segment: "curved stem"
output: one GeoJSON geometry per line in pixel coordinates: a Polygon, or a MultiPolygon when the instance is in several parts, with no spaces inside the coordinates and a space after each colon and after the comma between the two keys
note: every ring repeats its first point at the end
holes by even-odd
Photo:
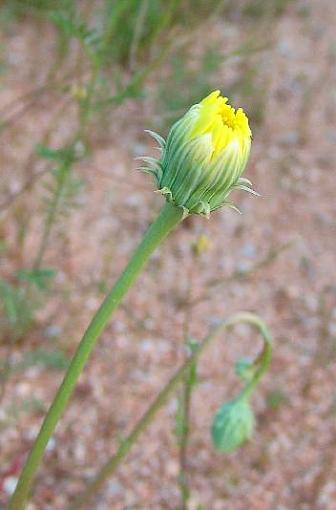
{"type": "Polygon", "coordinates": [[[268,332],[267,328],[262,324],[260,330],[263,336],[264,345],[262,350],[254,362],[255,370],[252,378],[243,389],[240,394],[238,398],[248,398],[251,396],[263,375],[267,370],[271,360],[272,354],[272,341],[271,337],[268,332]]]}
{"type": "Polygon", "coordinates": [[[67,404],[74,389],[76,383],[94,346],[105,327],[112,314],[117,307],[144,267],[150,256],[155,249],[166,237],[169,233],[182,219],[183,213],[182,209],[166,203],[156,220],[148,230],[124,271],[96,313],[88,327],[80,343],[50,408],[47,414],[24,467],[14,493],[9,504],[9,510],[19,510],[23,509],[28,496],[36,473],[43,456],[48,441],[53,433],[57,423],[67,404]]]}
{"type": "Polygon", "coordinates": [[[157,413],[165,403],[167,399],[176,388],[184,379],[186,374],[192,367],[206,347],[222,333],[222,331],[239,323],[248,323],[257,328],[263,337],[265,343],[270,344],[271,337],[265,324],[257,315],[247,312],[242,312],[234,315],[223,321],[216,327],[209,334],[194,350],[191,355],[181,367],[177,371],[166,385],[161,391],[147,410],[137,423],[130,434],[121,443],[115,455],[103,466],[94,479],[69,509],[70,510],[77,510],[83,507],[101,487],[108,478],[113,475],[122,461],[141,435],[148,427],[157,413]]]}

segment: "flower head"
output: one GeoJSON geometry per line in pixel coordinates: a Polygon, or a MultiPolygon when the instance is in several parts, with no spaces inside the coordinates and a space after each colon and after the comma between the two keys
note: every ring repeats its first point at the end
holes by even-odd
{"type": "Polygon", "coordinates": [[[186,213],[204,214],[208,216],[210,212],[224,205],[234,206],[226,200],[229,194],[233,189],[243,189],[255,194],[251,187],[251,182],[241,177],[244,170],[249,156],[251,143],[251,133],[247,117],[240,107],[237,111],[227,103],[228,99],[220,95],[218,90],[211,93],[199,103],[192,106],[187,113],[172,126],[166,141],[156,133],[148,132],[159,142],[162,151],[160,159],[148,158],[143,158],[148,165],[145,170],[155,175],[159,190],[171,202],[185,209],[186,213]]]}

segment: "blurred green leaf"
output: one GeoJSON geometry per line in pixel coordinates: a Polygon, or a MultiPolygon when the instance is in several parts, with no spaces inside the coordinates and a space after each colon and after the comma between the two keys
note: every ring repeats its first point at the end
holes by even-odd
{"type": "Polygon", "coordinates": [[[53,149],[43,144],[36,144],[36,152],[41,158],[59,163],[70,163],[76,160],[75,152],[73,147],[68,147],[57,149],[53,149]]]}
{"type": "Polygon", "coordinates": [[[17,320],[18,315],[17,314],[16,297],[14,288],[9,284],[3,281],[0,281],[0,293],[4,306],[6,315],[10,324],[15,324],[17,320]]]}
{"type": "Polygon", "coordinates": [[[275,389],[270,391],[269,391],[266,396],[266,403],[269,408],[276,410],[283,405],[287,403],[288,403],[288,396],[280,389],[275,389]]]}
{"type": "Polygon", "coordinates": [[[28,281],[32,283],[41,290],[46,290],[50,281],[54,278],[56,274],[56,270],[47,268],[42,269],[28,270],[23,270],[25,269],[20,270],[16,273],[18,280],[28,281]]]}
{"type": "MultiPolygon", "coordinates": [[[[26,370],[31,367],[39,365],[45,368],[54,370],[58,371],[65,371],[69,364],[69,360],[63,351],[56,349],[47,349],[40,347],[32,351],[23,354],[21,359],[11,366],[9,372],[12,373],[22,372],[26,370]]],[[[3,369],[5,362],[0,360],[0,368],[3,369]]]]}

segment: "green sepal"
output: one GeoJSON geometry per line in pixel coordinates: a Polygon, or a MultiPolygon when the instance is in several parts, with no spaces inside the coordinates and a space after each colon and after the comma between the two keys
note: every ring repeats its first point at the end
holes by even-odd
{"type": "Polygon", "coordinates": [[[172,194],[171,190],[167,187],[163,187],[163,188],[156,190],[156,192],[161,194],[167,198],[168,200],[172,202],[173,200],[172,194]]]}
{"type": "Polygon", "coordinates": [[[210,205],[208,202],[200,201],[193,209],[193,213],[194,213],[206,216],[208,219],[210,216],[210,211],[211,213],[210,205]]]}
{"type": "Polygon", "coordinates": [[[146,134],[147,133],[159,144],[160,148],[164,148],[166,143],[164,138],[162,136],[155,132],[150,130],[145,130],[146,134]]]}
{"type": "Polygon", "coordinates": [[[225,206],[233,210],[239,214],[241,215],[242,213],[240,209],[234,204],[228,201],[224,201],[222,205],[225,207],[225,206]]]}
{"type": "Polygon", "coordinates": [[[239,190],[245,191],[255,196],[260,196],[260,194],[251,188],[242,184],[237,184],[232,187],[232,190],[236,189],[239,190]]]}

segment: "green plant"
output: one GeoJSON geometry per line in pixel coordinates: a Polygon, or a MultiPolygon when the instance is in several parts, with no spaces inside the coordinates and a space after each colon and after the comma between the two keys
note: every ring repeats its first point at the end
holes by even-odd
{"type": "Polygon", "coordinates": [[[38,467],[47,444],[54,430],[58,420],[66,405],[73,391],[74,387],[81,372],[95,343],[102,332],[108,320],[143,268],[150,255],[158,245],[181,220],[183,215],[182,209],[166,204],[155,222],[148,231],[125,270],[98,310],[85,333],[56,396],[49,410],[20,478],[17,488],[11,501],[9,508],[14,510],[23,508],[35,473],[38,467]]]}
{"type": "MultiPolygon", "coordinates": [[[[243,60],[239,79],[224,92],[234,92],[251,102],[251,114],[256,120],[263,107],[257,96],[260,77],[244,59],[259,49],[250,40],[224,54],[216,44],[211,44],[199,55],[196,40],[210,18],[216,18],[223,11],[227,12],[227,0],[104,0],[97,2],[66,0],[51,2],[47,0],[4,0],[0,23],[10,30],[20,30],[20,23],[31,23],[34,28],[48,29],[51,44],[46,46],[49,58],[41,47],[44,64],[37,70],[34,58],[28,75],[39,75],[38,82],[1,109],[1,136],[9,129],[15,146],[18,121],[22,123],[33,107],[57,106],[57,111],[40,140],[22,166],[14,169],[21,187],[7,187],[4,179],[0,208],[17,221],[17,245],[6,275],[0,283],[0,314],[5,340],[12,347],[12,340],[23,339],[35,322],[35,318],[59,283],[52,281],[57,271],[46,267],[48,255],[57,252],[60,237],[55,234],[67,231],[67,217],[76,207],[85,182],[80,175],[80,164],[94,148],[94,143],[107,124],[118,124],[117,108],[129,100],[143,102],[151,107],[155,96],[163,112],[156,125],[165,130],[168,124],[177,119],[188,105],[209,92],[224,61],[233,56],[243,60]],[[36,208],[38,240],[32,253],[30,249],[30,208],[26,190],[39,201],[36,208]],[[45,192],[39,195],[39,187],[34,185],[42,180],[45,192]],[[161,70],[162,65],[169,57],[170,68],[161,70]],[[257,104],[256,116],[252,107],[257,104]]],[[[120,280],[121,294],[114,288],[107,304],[85,337],[46,420],[23,477],[28,476],[19,490],[30,485],[47,440],[69,398],[77,378],[109,314],[117,306],[114,291],[119,299],[137,272],[131,262],[128,275],[120,280]]],[[[180,380],[179,411],[175,424],[180,448],[180,486],[183,499],[187,502],[189,491],[185,462],[190,427],[189,415],[192,393],[197,387],[197,362],[193,357],[197,345],[185,334],[189,358],[194,360],[180,380]]],[[[5,377],[26,367],[36,365],[63,370],[67,368],[68,360],[54,345],[50,349],[34,348],[16,364],[9,358],[1,368],[5,377]]],[[[164,217],[180,221],[181,211],[176,212],[175,203],[170,207],[166,206],[164,217]]],[[[108,282],[102,281],[99,289],[108,289],[108,282]]],[[[209,209],[202,204],[202,212],[209,215],[209,209]]],[[[128,310],[129,315],[136,321],[133,310],[128,310]]],[[[157,234],[154,245],[165,232],[157,234]]],[[[7,70],[7,63],[4,59],[3,69],[7,70]]],[[[166,190],[165,198],[172,198],[166,190]]],[[[185,301],[192,302],[190,294],[185,301]]]]}
{"type": "MultiPolygon", "coordinates": [[[[14,281],[0,280],[0,310],[1,340],[6,339],[7,347],[7,355],[3,362],[0,362],[0,376],[1,381],[0,396],[0,401],[4,394],[6,383],[11,374],[16,371],[18,367],[13,367],[11,360],[11,350],[14,344],[23,338],[27,331],[31,329],[34,323],[35,315],[43,306],[45,300],[49,293],[49,287],[52,280],[55,275],[55,271],[51,269],[42,268],[40,269],[26,270],[20,269],[15,275],[14,281]]],[[[32,357],[32,365],[37,359],[32,357]]],[[[49,362],[52,362],[52,354],[49,362]]],[[[43,356],[43,349],[40,354],[43,356]]],[[[46,356],[44,360],[47,364],[46,356]]],[[[43,359],[39,360],[43,363],[43,359]]]]}
{"type": "MultiPolygon", "coordinates": [[[[22,472],[9,506],[10,510],[19,510],[24,507],[33,481],[48,442],[71,396],[77,381],[94,346],[111,316],[141,272],[153,251],[183,219],[191,213],[209,215],[212,210],[228,204],[226,199],[232,188],[237,186],[251,192],[247,179],[243,185],[241,176],[247,162],[251,140],[251,134],[248,124],[248,120],[242,109],[236,111],[215,91],[199,103],[193,106],[171,130],[166,141],[158,135],[151,133],[159,144],[162,152],[160,160],[147,157],[143,158],[150,168],[144,170],[155,174],[159,192],[163,194],[167,200],[160,213],[145,235],[122,274],[92,319],[80,343],[44,421],[22,472]],[[162,178],[171,189],[162,187],[162,178]],[[175,180],[181,183],[179,187],[173,186],[175,180]],[[200,174],[200,166],[203,171],[203,178],[200,174]],[[184,179],[186,168],[188,179],[184,179]]],[[[253,381],[257,381],[261,374],[257,367],[253,381]]],[[[252,380],[245,390],[246,395],[253,386],[252,380]]]]}
{"type": "MultiPolygon", "coordinates": [[[[200,343],[193,343],[192,353],[159,393],[153,402],[136,424],[131,432],[121,443],[115,455],[104,464],[92,481],[70,508],[70,510],[78,510],[88,504],[93,496],[101,487],[108,478],[114,474],[121,463],[139,438],[152,422],[157,413],[180,384],[187,379],[194,384],[195,368],[201,355],[209,345],[220,337],[220,335],[223,331],[240,323],[247,323],[256,328],[262,336],[264,343],[264,348],[251,366],[256,370],[241,393],[251,390],[251,383],[255,385],[264,372],[269,363],[272,349],[272,340],[267,328],[263,321],[257,316],[250,313],[242,312],[234,315],[223,321],[211,331],[207,337],[200,343]]],[[[189,491],[187,484],[184,488],[182,507],[187,503],[189,491]]],[[[186,425],[184,423],[177,423],[178,435],[183,432],[182,428],[186,425]]],[[[228,436],[229,441],[236,436],[233,429],[233,434],[228,436]]]]}
{"type": "MultiPolygon", "coordinates": [[[[31,189],[38,178],[44,178],[46,192],[43,196],[43,206],[39,209],[42,219],[40,229],[40,241],[33,256],[29,255],[33,271],[40,270],[56,229],[77,204],[84,182],[76,174],[76,165],[87,155],[89,148],[88,128],[93,119],[104,109],[104,116],[108,107],[117,107],[128,99],[142,96],[144,83],[149,75],[161,62],[168,50],[159,48],[153,53],[150,49],[163,31],[168,31],[177,20],[173,16],[178,2],[170,2],[168,10],[165,2],[151,3],[146,8],[146,2],[126,1],[122,4],[111,0],[107,0],[98,6],[93,15],[91,6],[86,1],[82,9],[75,1],[63,0],[56,4],[41,0],[28,2],[5,2],[5,9],[13,14],[13,18],[28,15],[42,23],[54,24],[57,35],[57,47],[54,59],[50,58],[50,64],[45,83],[24,96],[21,109],[13,102],[13,115],[10,107],[5,107],[1,122],[2,133],[35,104],[41,95],[46,95],[55,89],[60,91],[60,98],[67,96],[66,104],[77,106],[76,127],[56,150],[47,143],[57,128],[59,119],[53,120],[49,129],[28,159],[28,166],[34,166],[36,159],[41,158],[46,161],[46,169],[38,174],[30,175],[20,191],[10,197],[6,196],[3,208],[13,205],[26,189],[31,189]],[[142,29],[138,25],[139,7],[145,9],[142,29]],[[78,52],[78,60],[69,62],[68,54],[72,57],[74,50],[78,52]],[[124,76],[130,60],[133,60],[132,72],[124,76]],[[135,41],[133,35],[135,27],[138,35],[135,41]]],[[[42,301],[36,302],[31,280],[24,285],[4,281],[2,285],[3,311],[5,315],[6,330],[12,328],[14,338],[21,337],[30,329],[42,301]]],[[[18,247],[23,253],[25,237],[27,237],[29,216],[19,211],[18,218],[20,233],[18,237],[18,247]]]]}
{"type": "Polygon", "coordinates": [[[53,162],[55,166],[51,173],[52,181],[47,183],[44,199],[46,212],[41,237],[33,265],[34,270],[39,269],[43,261],[44,255],[47,249],[53,226],[57,221],[60,215],[64,216],[69,214],[72,208],[76,207],[77,203],[77,198],[83,186],[83,181],[73,174],[72,168],[75,161],[79,159],[76,154],[76,146],[74,145],[63,149],[55,150],[43,145],[38,145],[37,150],[38,154],[43,158],[53,162]]]}
{"type": "Polygon", "coordinates": [[[26,370],[27,368],[38,365],[46,369],[50,369],[58,371],[63,371],[67,368],[69,364],[69,360],[66,356],[63,351],[55,348],[49,349],[40,347],[24,354],[21,360],[17,361],[11,368],[11,372],[13,373],[26,370]]]}
{"type": "Polygon", "coordinates": [[[31,270],[22,270],[17,271],[14,281],[10,282],[4,280],[0,280],[0,308],[3,322],[2,333],[9,336],[12,342],[21,338],[32,325],[36,311],[40,308],[48,292],[50,282],[55,275],[55,271],[50,269],[42,268],[31,270]]]}
{"type": "Polygon", "coordinates": [[[223,60],[221,52],[215,47],[209,47],[204,52],[200,59],[193,58],[189,48],[186,48],[177,55],[172,55],[169,64],[169,79],[160,82],[157,91],[157,100],[160,108],[164,113],[158,122],[158,129],[163,130],[173,122],[177,120],[188,105],[194,103],[198,98],[206,95],[213,87],[213,82],[223,60]]]}
{"type": "MultiPolygon", "coordinates": [[[[189,368],[185,373],[183,383],[178,396],[178,406],[176,414],[176,422],[175,431],[179,448],[179,460],[180,468],[178,484],[179,482],[181,497],[181,510],[186,508],[191,493],[187,477],[188,477],[187,468],[187,451],[191,426],[190,421],[190,415],[192,394],[197,384],[197,360],[195,359],[193,363],[191,363],[189,368]]],[[[193,358],[193,354],[198,350],[198,343],[193,339],[188,339],[185,343],[188,350],[188,357],[193,358]]]]}

